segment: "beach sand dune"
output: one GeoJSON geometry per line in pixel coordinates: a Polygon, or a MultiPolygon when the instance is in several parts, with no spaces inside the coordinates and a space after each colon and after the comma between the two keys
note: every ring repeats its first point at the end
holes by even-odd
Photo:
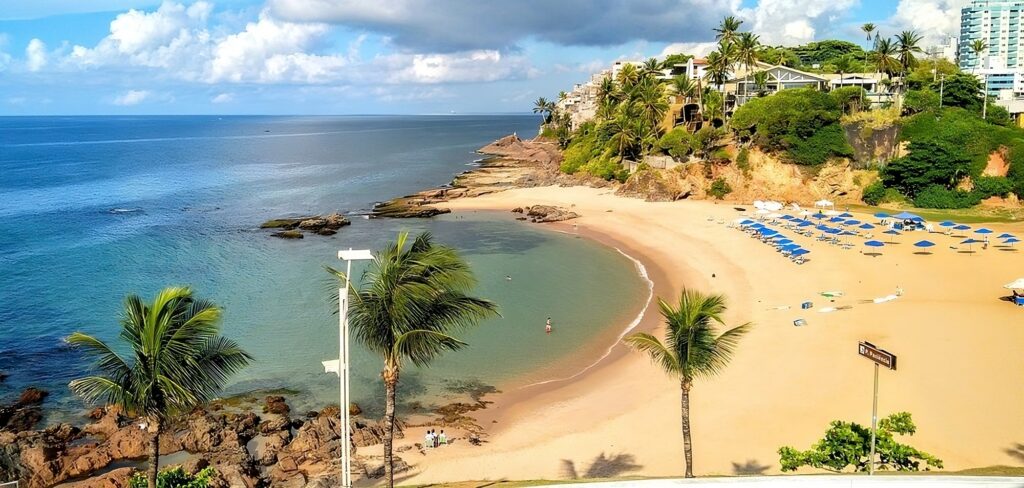
{"type": "MultiPolygon", "coordinates": [[[[613,196],[607,189],[549,187],[513,190],[450,203],[454,211],[501,210],[536,204],[570,206],[583,217],[551,227],[575,232],[619,248],[644,262],[655,282],[655,294],[673,301],[683,286],[725,294],[730,302],[727,323],[755,322],[728,368],[717,378],[698,381],[691,396],[695,468],[698,476],[779,473],[777,449],[785,444],[804,449],[820,438],[831,420],[840,419],[870,424],[873,364],[856,354],[857,343],[864,339],[899,355],[899,371],[881,371],[879,415],[911,411],[919,430],[910,443],[943,459],[948,470],[995,465],[1024,466],[1024,454],[1016,446],[1024,442],[1024,310],[999,299],[1007,293],[1001,286],[1024,275],[1024,255],[992,248],[968,254],[949,249],[955,239],[937,234],[927,237],[938,244],[933,255],[914,254],[913,243],[924,235],[899,236],[875,258],[861,253],[863,246],[845,250],[801,236],[795,240],[811,250],[810,262],[798,267],[767,246],[724,224],[744,215],[731,205],[700,202],[651,203],[613,196]],[[905,291],[898,299],[878,304],[867,302],[894,293],[899,286],[905,291]],[[840,289],[845,295],[831,302],[818,292],[840,289]],[[813,309],[800,310],[803,301],[813,301],[813,309]],[[793,327],[796,319],[805,319],[807,326],[793,327]],[[845,308],[822,314],[823,307],[845,308]]],[[[482,447],[462,443],[422,455],[411,449],[402,457],[416,468],[402,483],[424,483],[461,480],[540,479],[631,476],[679,476],[683,473],[678,385],[641,356],[619,345],[596,367],[570,381],[506,392],[479,418],[490,434],[482,447]]],[[[637,329],[662,334],[659,317],[653,308],[637,329]]],[[[1024,225],[988,225],[997,232],[1024,232],[1024,225]]]]}

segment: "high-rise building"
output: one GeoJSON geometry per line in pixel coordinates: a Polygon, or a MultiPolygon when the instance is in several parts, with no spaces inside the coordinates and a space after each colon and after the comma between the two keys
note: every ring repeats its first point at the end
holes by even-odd
{"type": "Polygon", "coordinates": [[[1024,68],[1024,24],[1020,21],[1024,13],[1024,0],[973,0],[971,4],[961,10],[961,30],[959,56],[961,70],[988,69],[1024,68]],[[973,41],[983,39],[987,45],[987,49],[976,55],[972,48],[973,41]]]}

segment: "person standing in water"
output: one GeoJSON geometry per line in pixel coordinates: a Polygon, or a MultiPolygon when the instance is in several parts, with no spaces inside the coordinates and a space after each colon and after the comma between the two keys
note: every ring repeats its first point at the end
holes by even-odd
{"type": "Polygon", "coordinates": [[[548,317],[546,322],[546,326],[545,327],[546,333],[550,334],[552,331],[552,326],[551,319],[552,318],[548,317]]]}

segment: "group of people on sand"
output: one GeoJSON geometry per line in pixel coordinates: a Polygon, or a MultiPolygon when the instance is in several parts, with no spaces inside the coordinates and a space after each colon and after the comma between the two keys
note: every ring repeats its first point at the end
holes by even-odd
{"type": "Polygon", "coordinates": [[[444,430],[441,430],[440,433],[437,433],[432,429],[428,430],[425,436],[425,442],[424,446],[427,448],[437,448],[443,445],[448,445],[448,440],[444,430]]]}

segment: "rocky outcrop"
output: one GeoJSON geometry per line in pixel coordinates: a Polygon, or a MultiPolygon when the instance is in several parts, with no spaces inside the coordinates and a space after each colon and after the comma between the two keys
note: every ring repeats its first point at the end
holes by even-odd
{"type": "Polygon", "coordinates": [[[47,392],[30,386],[22,392],[16,402],[10,405],[0,405],[0,431],[19,432],[30,430],[34,428],[42,418],[41,404],[48,395],[47,392]]]}
{"type": "Polygon", "coordinates": [[[545,205],[535,205],[519,209],[532,222],[538,223],[557,222],[578,218],[579,214],[560,207],[545,205]]]}
{"type": "Polygon", "coordinates": [[[688,198],[693,192],[693,186],[684,178],[680,178],[681,172],[676,170],[662,171],[651,168],[643,168],[632,174],[623,185],[616,190],[617,195],[636,198],[641,198],[647,201],[658,202],[665,202],[688,198]]]}
{"type": "Polygon", "coordinates": [[[304,232],[327,236],[334,235],[342,227],[351,225],[351,221],[339,213],[332,213],[324,216],[313,216],[290,218],[281,218],[269,220],[260,225],[260,229],[274,229],[278,231],[270,234],[271,236],[288,239],[300,239],[304,237],[304,232]]]}

